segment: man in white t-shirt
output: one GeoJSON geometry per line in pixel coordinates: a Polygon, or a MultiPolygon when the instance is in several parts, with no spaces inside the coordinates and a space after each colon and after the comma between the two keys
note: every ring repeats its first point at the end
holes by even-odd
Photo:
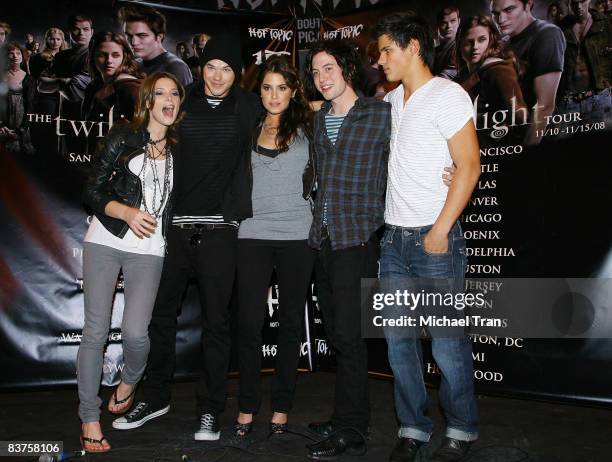
{"type": "MultiPolygon", "coordinates": [[[[381,53],[379,61],[389,81],[401,81],[400,85],[384,98],[392,105],[392,127],[385,214],[385,233],[381,244],[380,277],[383,284],[399,278],[427,278],[452,281],[452,287],[461,287],[466,267],[465,242],[458,220],[472,193],[480,173],[479,148],[473,118],[473,109],[469,95],[456,83],[434,76],[431,71],[434,53],[432,34],[426,20],[409,13],[391,15],[382,19],[373,31],[381,53]],[[447,188],[440,179],[443,169],[453,164],[457,167],[451,186],[447,188]]],[[[463,461],[472,443],[478,438],[478,415],[473,389],[473,366],[469,339],[464,334],[451,336],[446,332],[436,334],[431,330],[433,355],[442,375],[439,397],[447,421],[446,440],[432,455],[432,462],[463,461]]],[[[391,335],[386,331],[389,360],[395,376],[395,404],[400,423],[399,440],[390,457],[391,462],[414,461],[419,451],[430,439],[434,423],[426,416],[427,394],[423,380],[421,347],[418,335],[391,335]]]]}

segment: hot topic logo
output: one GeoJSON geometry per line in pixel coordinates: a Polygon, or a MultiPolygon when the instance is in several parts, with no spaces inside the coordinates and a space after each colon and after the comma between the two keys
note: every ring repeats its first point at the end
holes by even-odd
{"type": "Polygon", "coordinates": [[[251,55],[255,58],[255,64],[260,65],[266,60],[272,56],[290,56],[292,53],[285,51],[276,51],[264,49],[251,55]]]}
{"type": "Polygon", "coordinates": [[[268,292],[267,304],[269,317],[272,318],[275,312],[278,308],[278,284],[273,284],[275,285],[270,286],[268,292]]]}

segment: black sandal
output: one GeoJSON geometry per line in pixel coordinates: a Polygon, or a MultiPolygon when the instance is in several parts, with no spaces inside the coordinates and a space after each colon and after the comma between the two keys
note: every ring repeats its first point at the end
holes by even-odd
{"type": "Polygon", "coordinates": [[[119,400],[117,398],[117,387],[114,391],[109,401],[109,405],[106,407],[111,414],[120,415],[124,414],[129,411],[132,406],[134,401],[134,397],[137,387],[135,385],[130,394],[124,398],[119,400]],[[113,401],[115,406],[120,405],[127,403],[127,406],[118,411],[113,411],[110,409],[111,401],[113,401]]]}
{"type": "Polygon", "coordinates": [[[82,449],[87,453],[104,453],[108,452],[112,449],[107,439],[103,436],[99,439],[89,438],[91,437],[86,437],[81,434],[80,438],[82,449]],[[107,447],[104,446],[104,440],[107,444],[107,447]],[[95,447],[91,445],[96,445],[95,447]]]}
{"type": "Polygon", "coordinates": [[[242,438],[252,432],[253,423],[252,421],[248,423],[242,423],[236,422],[235,426],[234,427],[234,432],[235,436],[242,438]]]}
{"type": "Polygon", "coordinates": [[[269,424],[269,428],[270,434],[274,434],[277,435],[282,434],[288,431],[288,424],[286,423],[278,423],[270,422],[269,424]]]}

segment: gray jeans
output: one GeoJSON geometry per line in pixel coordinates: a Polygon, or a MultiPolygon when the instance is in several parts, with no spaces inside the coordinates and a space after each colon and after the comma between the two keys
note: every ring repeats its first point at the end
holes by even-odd
{"type": "Polygon", "coordinates": [[[150,346],[148,328],[161,275],[163,261],[163,257],[125,252],[107,246],[84,242],[83,251],[83,265],[85,320],[82,336],[77,358],[77,370],[79,403],[79,416],[82,422],[94,422],[99,420],[102,401],[98,395],[100,386],[103,363],[104,348],[109,334],[113,300],[119,269],[123,270],[125,303],[121,327],[124,365],[121,377],[122,382],[135,385],[143,375],[150,346]]]}

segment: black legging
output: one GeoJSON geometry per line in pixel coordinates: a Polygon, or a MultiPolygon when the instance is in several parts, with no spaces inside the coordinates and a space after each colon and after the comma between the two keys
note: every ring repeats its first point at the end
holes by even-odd
{"type": "Polygon", "coordinates": [[[306,240],[295,240],[291,241],[271,240],[239,239],[237,250],[237,273],[239,306],[238,313],[238,331],[240,382],[239,409],[244,413],[257,413],[261,402],[261,362],[262,330],[266,312],[266,303],[268,290],[273,268],[276,268],[277,280],[279,288],[279,323],[275,372],[271,393],[271,406],[273,411],[287,413],[291,408],[296,382],[305,303],[314,263],[315,253],[308,245],[306,240]]]}

